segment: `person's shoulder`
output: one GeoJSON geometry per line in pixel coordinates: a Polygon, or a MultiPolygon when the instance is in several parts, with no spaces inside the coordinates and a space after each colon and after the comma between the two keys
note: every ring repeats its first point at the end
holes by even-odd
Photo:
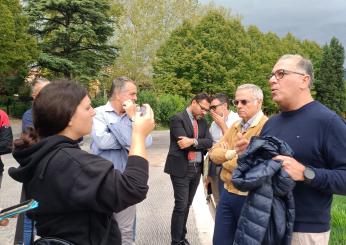
{"type": "Polygon", "coordinates": [[[25,118],[33,116],[32,115],[32,108],[31,108],[27,110],[23,113],[23,114],[22,118],[25,118]]]}
{"type": "Polygon", "coordinates": [[[0,109],[0,126],[10,126],[10,123],[9,118],[6,112],[0,109]]]}
{"type": "Polygon", "coordinates": [[[66,147],[61,150],[59,154],[62,154],[59,156],[58,154],[58,157],[65,157],[69,159],[77,165],[82,168],[83,168],[90,165],[102,163],[102,164],[106,164],[105,166],[110,165],[108,166],[112,166],[112,163],[105,159],[97,155],[89,153],[89,152],[83,150],[78,147],[66,147]]]}
{"type": "Polygon", "coordinates": [[[1,117],[8,118],[8,116],[6,112],[0,109],[0,117],[3,118],[1,117]]]}
{"type": "Polygon", "coordinates": [[[340,118],[341,120],[341,117],[334,111],[318,101],[314,101],[314,102],[310,104],[308,112],[310,113],[306,114],[313,118],[316,122],[325,123],[327,123],[334,120],[340,118]]]}
{"type": "Polygon", "coordinates": [[[184,112],[186,111],[180,111],[182,112],[177,112],[177,113],[171,116],[172,121],[174,119],[182,119],[184,115],[184,112]]]}
{"type": "Polygon", "coordinates": [[[216,127],[217,127],[217,125],[215,121],[212,121],[210,125],[210,128],[213,129],[216,127]]]}
{"type": "Polygon", "coordinates": [[[106,110],[107,106],[107,104],[105,104],[94,108],[95,111],[98,112],[102,112],[106,110]]]}

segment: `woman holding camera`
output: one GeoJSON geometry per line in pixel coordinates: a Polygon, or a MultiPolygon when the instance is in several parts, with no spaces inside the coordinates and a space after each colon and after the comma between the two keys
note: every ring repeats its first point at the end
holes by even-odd
{"type": "Polygon", "coordinates": [[[35,129],[30,129],[14,142],[15,148],[13,155],[20,165],[18,168],[10,168],[9,175],[16,180],[22,182],[28,197],[39,201],[39,207],[28,214],[36,221],[37,234],[43,238],[51,237],[65,240],[74,244],[121,244],[121,236],[116,222],[112,217],[112,212],[118,212],[145,199],[148,189],[148,161],[146,160],[145,139],[154,127],[153,113],[149,105],[145,105],[148,112],[144,115],[137,115],[133,124],[132,143],[129,153],[127,166],[123,174],[113,168],[112,163],[98,156],[90,154],[80,149],[78,145],[78,139],[90,133],[92,125],[92,119],[95,114],[86,91],[82,86],[70,81],[57,81],[47,85],[39,94],[33,104],[33,121],[35,129]]]}

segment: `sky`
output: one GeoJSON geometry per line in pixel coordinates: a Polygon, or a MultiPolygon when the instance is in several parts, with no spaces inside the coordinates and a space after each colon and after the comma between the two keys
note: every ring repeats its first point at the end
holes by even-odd
{"type": "MultiPolygon", "coordinates": [[[[215,4],[231,9],[231,14],[239,14],[242,18],[242,23],[246,26],[251,25],[255,25],[263,32],[271,31],[277,33],[278,36],[283,37],[290,31],[296,37],[301,40],[307,39],[315,41],[321,45],[328,44],[334,35],[343,45],[346,49],[346,0],[213,0],[215,4]]],[[[207,3],[211,0],[199,0],[200,3],[207,3]]]]}

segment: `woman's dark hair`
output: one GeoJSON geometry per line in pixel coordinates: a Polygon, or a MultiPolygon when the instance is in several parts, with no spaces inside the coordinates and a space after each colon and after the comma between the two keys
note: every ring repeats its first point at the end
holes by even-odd
{"type": "Polygon", "coordinates": [[[22,134],[21,140],[15,142],[15,147],[20,147],[22,148],[30,145],[38,141],[38,139],[34,137],[44,138],[58,133],[65,129],[70,121],[82,99],[87,95],[87,90],[73,81],[63,80],[56,80],[45,86],[40,92],[34,101],[32,110],[33,116],[33,122],[36,133],[30,130],[22,134]]]}

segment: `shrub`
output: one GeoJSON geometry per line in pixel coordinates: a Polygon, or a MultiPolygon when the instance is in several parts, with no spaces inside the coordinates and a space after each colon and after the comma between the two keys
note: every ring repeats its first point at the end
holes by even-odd
{"type": "Polygon", "coordinates": [[[155,92],[147,90],[144,90],[139,92],[138,97],[137,104],[141,105],[144,104],[149,104],[152,108],[155,114],[156,110],[157,112],[158,100],[158,96],[155,92]]]}
{"type": "Polygon", "coordinates": [[[12,103],[11,104],[9,108],[9,115],[10,115],[16,118],[22,118],[23,115],[25,111],[29,109],[31,106],[32,105],[31,102],[28,102],[16,101],[12,103]]]}
{"type": "Polygon", "coordinates": [[[156,114],[155,118],[160,125],[163,126],[169,126],[169,123],[171,116],[180,111],[184,110],[184,109],[187,104],[187,102],[184,98],[177,95],[166,94],[158,97],[158,102],[157,107],[155,112],[156,114]]]}
{"type": "Polygon", "coordinates": [[[91,104],[93,108],[94,108],[98,107],[107,103],[107,99],[104,99],[106,98],[99,96],[101,97],[97,97],[91,100],[91,104]]]}

